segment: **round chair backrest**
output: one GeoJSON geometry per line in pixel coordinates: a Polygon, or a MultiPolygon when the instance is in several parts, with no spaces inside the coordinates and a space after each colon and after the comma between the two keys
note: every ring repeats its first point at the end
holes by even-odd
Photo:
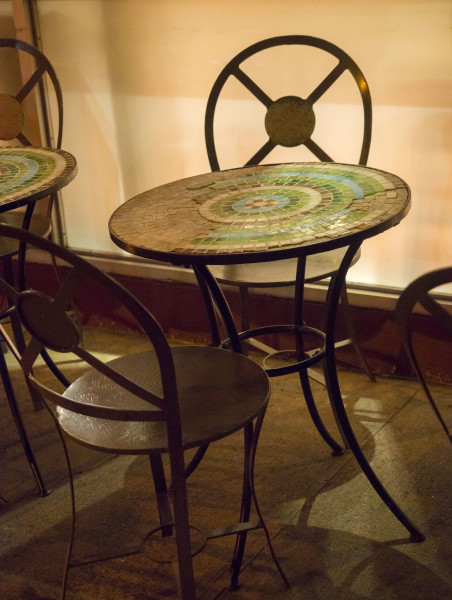
{"type": "MultiPolygon", "coordinates": [[[[177,391],[172,353],[165,335],[158,322],[142,303],[125,288],[114,279],[71,251],[30,232],[0,224],[0,237],[17,240],[42,251],[42,256],[55,260],[59,270],[58,282],[53,290],[29,288],[19,292],[0,277],[0,291],[6,295],[10,305],[14,305],[23,325],[30,335],[30,340],[21,355],[3,330],[2,335],[20,363],[26,377],[33,377],[33,367],[43,348],[58,353],[73,353],[109,379],[129,392],[163,410],[164,418],[178,418],[177,391]],[[161,393],[156,396],[120,373],[83,347],[79,329],[74,321],[72,308],[77,299],[88,293],[96,294],[101,298],[104,306],[113,306],[125,316],[130,315],[148,338],[157,358],[160,372],[161,393]]],[[[131,411],[132,416],[127,419],[127,411],[104,409],[103,417],[96,407],[87,405],[82,414],[104,418],[127,420],[134,420],[138,413],[131,411]]],[[[42,388],[47,395],[46,399],[68,408],[73,403],[56,392],[42,388]]],[[[145,419],[146,413],[145,409],[136,420],[145,419]]]]}
{"type": "MultiPolygon", "coordinates": [[[[32,92],[37,92],[37,103],[46,106],[46,100],[45,75],[47,75],[53,87],[56,103],[57,113],[57,129],[55,133],[55,142],[52,143],[51,128],[44,110],[41,115],[45,138],[40,145],[61,148],[63,117],[63,100],[61,88],[58,78],[51,64],[44,54],[33,46],[21,40],[5,38],[0,40],[0,48],[5,51],[17,50],[24,81],[11,93],[0,93],[0,140],[8,141],[17,140],[23,145],[33,145],[29,138],[30,134],[26,133],[28,120],[27,113],[31,110],[24,107],[24,103],[32,92]]],[[[39,121],[37,112],[33,117],[39,121]]],[[[38,122],[32,125],[37,126],[38,122]]]]}
{"type": "Polygon", "coordinates": [[[440,337],[444,342],[447,333],[447,342],[449,346],[452,333],[452,315],[435,294],[436,288],[452,282],[452,267],[447,267],[429,272],[422,275],[409,284],[401,294],[397,302],[395,310],[396,321],[398,325],[404,347],[411,363],[413,369],[436,416],[449,439],[452,443],[452,435],[446,422],[430,391],[423,373],[418,361],[417,350],[421,350],[422,346],[414,343],[413,337],[414,329],[412,325],[412,318],[416,305],[420,305],[427,313],[432,318],[428,325],[428,335],[433,337],[436,326],[440,337]]]}
{"type": "MultiPolygon", "coordinates": [[[[215,171],[220,169],[215,143],[214,130],[214,118],[218,100],[225,84],[232,75],[266,108],[264,124],[268,140],[245,164],[245,166],[259,164],[276,146],[293,147],[304,145],[321,161],[333,162],[331,156],[317,144],[312,137],[315,129],[316,119],[314,111],[314,105],[346,70],[352,75],[360,93],[364,115],[364,124],[359,164],[366,165],[370,147],[372,123],[372,109],[370,93],[367,82],[361,70],[348,54],[332,43],[319,38],[302,35],[289,35],[270,38],[254,44],[237,54],[223,69],[214,84],[208,100],[205,117],[205,134],[206,146],[211,169],[215,171]],[[254,81],[242,69],[242,65],[246,60],[260,52],[279,46],[290,46],[293,45],[310,46],[321,50],[337,58],[338,63],[305,98],[294,95],[286,95],[274,100],[254,81]]],[[[293,72],[293,81],[297,80],[299,72],[293,72]]]]}

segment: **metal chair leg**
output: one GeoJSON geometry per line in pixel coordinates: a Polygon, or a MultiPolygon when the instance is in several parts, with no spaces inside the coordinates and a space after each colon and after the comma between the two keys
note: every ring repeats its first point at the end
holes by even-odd
{"type": "Polygon", "coordinates": [[[200,463],[204,456],[208,448],[208,445],[204,445],[206,446],[201,447],[196,450],[195,454],[192,458],[188,464],[185,469],[185,477],[188,478],[194,471],[200,463]]]}
{"type": "MultiPolygon", "coordinates": [[[[290,588],[290,584],[276,556],[268,529],[264,520],[257,500],[254,481],[254,468],[257,445],[265,413],[265,409],[258,417],[253,429],[253,424],[249,424],[244,430],[244,441],[245,447],[242,503],[240,517],[240,522],[244,522],[249,521],[251,506],[252,501],[259,519],[259,526],[263,529],[271,556],[280,575],[287,587],[290,588]]],[[[233,559],[231,565],[231,583],[230,588],[233,590],[239,588],[239,578],[245,547],[247,530],[237,535],[233,559]]]]}
{"type": "MultiPolygon", "coordinates": [[[[249,476],[250,468],[250,452],[253,432],[251,423],[244,428],[244,469],[243,478],[242,499],[240,515],[240,523],[249,521],[251,508],[251,489],[249,476]]],[[[239,576],[243,558],[247,536],[247,530],[237,535],[233,558],[231,565],[231,589],[239,589],[239,576]]]]}
{"type": "Polygon", "coordinates": [[[7,367],[6,361],[3,352],[0,352],[0,373],[8,402],[17,430],[29,464],[39,490],[40,495],[44,497],[50,494],[50,490],[46,487],[32,450],[18,406],[7,367]]]}
{"type": "Polygon", "coordinates": [[[71,567],[75,566],[72,560],[72,554],[75,536],[76,518],[75,492],[72,468],[68,450],[63,434],[58,421],[51,409],[50,409],[46,403],[45,406],[54,423],[60,439],[62,446],[68,471],[70,497],[71,517],[71,522],[69,535],[69,539],[67,544],[63,571],[63,575],[60,592],[60,600],[65,600],[66,596],[67,583],[69,570],[71,567]]]}
{"type": "Polygon", "coordinates": [[[375,377],[371,370],[360,344],[359,339],[351,313],[346,286],[344,282],[340,296],[341,305],[349,335],[349,340],[335,344],[335,348],[338,348],[344,345],[351,343],[360,362],[362,368],[372,383],[376,383],[375,377]]]}
{"type": "Polygon", "coordinates": [[[66,387],[70,385],[69,381],[58,368],[51,358],[46,349],[42,349],[41,355],[47,366],[51,371],[56,378],[66,387]]]}
{"type": "Polygon", "coordinates": [[[171,536],[173,532],[173,528],[171,524],[173,522],[173,518],[168,496],[168,490],[161,455],[149,455],[150,462],[153,478],[158,508],[162,537],[171,536]]]}

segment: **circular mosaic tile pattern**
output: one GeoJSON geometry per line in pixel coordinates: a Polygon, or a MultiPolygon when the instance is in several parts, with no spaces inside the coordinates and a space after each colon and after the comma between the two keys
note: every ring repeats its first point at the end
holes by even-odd
{"type": "Polygon", "coordinates": [[[11,204],[18,206],[45,196],[69,183],[76,173],[76,162],[73,156],[66,152],[61,150],[27,147],[6,147],[0,149],[0,209],[9,209],[11,204]]]}
{"type": "Polygon", "coordinates": [[[139,195],[117,209],[110,220],[110,232],[114,241],[123,248],[141,255],[152,257],[152,253],[204,254],[208,255],[250,253],[312,244],[351,235],[389,220],[394,216],[405,213],[409,203],[409,189],[401,179],[391,174],[365,167],[332,163],[294,163],[271,166],[260,166],[206,174],[167,184],[139,195]]]}
{"type": "Polygon", "coordinates": [[[235,194],[221,193],[206,201],[199,209],[202,216],[211,221],[222,223],[266,223],[292,217],[298,214],[311,212],[327,205],[330,200],[330,193],[320,188],[313,187],[309,188],[295,186],[288,191],[275,189],[264,184],[255,191],[250,191],[244,194],[239,192],[235,194]]]}

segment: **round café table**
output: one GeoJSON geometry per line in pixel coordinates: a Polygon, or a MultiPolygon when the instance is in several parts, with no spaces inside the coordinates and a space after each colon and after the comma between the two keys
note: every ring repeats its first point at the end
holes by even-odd
{"type": "Polygon", "coordinates": [[[67,185],[76,176],[77,170],[76,159],[66,151],[54,149],[27,147],[0,147],[0,214],[18,207],[31,205],[38,200],[56,192],[67,185]]]}
{"type": "MultiPolygon", "coordinates": [[[[25,206],[22,228],[28,229],[36,202],[55,193],[68,184],[76,176],[77,166],[75,158],[70,154],[62,150],[24,146],[25,147],[0,147],[0,221],[9,224],[9,218],[8,211],[25,206]]],[[[32,451],[15,396],[3,353],[0,348],[0,373],[10,408],[27,458],[41,494],[43,496],[49,493],[46,487],[32,451]]],[[[24,287],[25,257],[25,246],[19,246],[19,286],[24,287]]],[[[67,383],[48,355],[43,355],[44,359],[53,372],[62,382],[67,383]]],[[[19,323],[15,329],[16,342],[20,343],[16,336],[21,336],[19,323]]],[[[8,309],[0,313],[0,318],[10,315],[12,310],[8,309]]],[[[2,250],[7,254],[12,248],[2,246],[2,250]]]]}
{"type": "Polygon", "coordinates": [[[214,344],[220,344],[214,303],[220,313],[229,335],[227,342],[235,351],[241,351],[241,341],[270,333],[284,332],[295,335],[297,361],[289,366],[266,370],[270,377],[298,371],[309,411],[318,430],[336,455],[343,450],[327,431],[318,414],[310,387],[307,369],[322,360],[329,397],[338,427],[346,446],[350,448],[366,476],[384,502],[410,533],[413,541],[422,541],[423,536],[389,494],[368,463],[354,434],[344,407],[338,381],[334,353],[334,333],[337,307],[342,287],[349,267],[362,242],[398,224],[408,213],[410,205],[410,192],[406,183],[395,175],[363,166],[318,162],[262,165],[208,173],[180,180],[146,191],[127,201],[112,214],[109,223],[110,238],[122,249],[137,256],[193,267],[208,311],[214,344]],[[229,265],[279,260],[298,257],[294,307],[294,323],[261,327],[238,333],[227,302],[207,266],[218,264],[229,265]],[[303,293],[306,256],[348,246],[340,267],[330,280],[325,306],[325,326],[322,332],[303,323],[303,293]],[[305,341],[309,335],[320,341],[320,350],[312,356],[304,351],[305,341]]]}
{"type": "MultiPolygon", "coordinates": [[[[14,226],[17,222],[17,218],[12,221],[8,212],[16,208],[25,207],[22,226],[25,230],[29,228],[36,201],[54,194],[69,183],[77,175],[77,166],[75,158],[66,151],[55,149],[25,146],[21,147],[0,147],[0,222],[14,226]]],[[[25,257],[25,247],[21,246],[19,252],[19,275],[20,285],[24,287],[25,257]]],[[[0,247],[1,255],[6,255],[14,251],[15,246],[9,247],[5,241],[0,247]]]]}
{"type": "MultiPolygon", "coordinates": [[[[25,230],[29,228],[36,202],[55,193],[68,184],[76,176],[77,166],[75,158],[67,152],[59,149],[41,148],[27,146],[25,147],[0,147],[0,222],[11,225],[17,222],[11,222],[8,212],[21,207],[25,207],[22,226],[25,230]]],[[[19,248],[19,270],[20,286],[24,287],[25,246],[19,248]]],[[[6,245],[0,246],[2,254],[6,255],[14,250],[6,245]]]]}

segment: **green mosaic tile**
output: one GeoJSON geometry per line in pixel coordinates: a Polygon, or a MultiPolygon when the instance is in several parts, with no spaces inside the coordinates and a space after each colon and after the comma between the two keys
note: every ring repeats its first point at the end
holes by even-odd
{"type": "Polygon", "coordinates": [[[355,232],[361,232],[398,214],[407,205],[409,193],[406,184],[396,176],[364,167],[326,163],[295,163],[283,165],[252,167],[202,175],[163,186],[140,195],[126,203],[115,212],[110,223],[112,233],[130,246],[146,250],[147,243],[150,252],[179,252],[187,255],[203,253],[212,254],[254,252],[272,248],[308,245],[318,241],[347,236],[355,232]],[[161,222],[154,224],[150,217],[155,212],[164,218],[166,228],[163,232],[161,222]],[[176,204],[176,214],[169,211],[176,204]]]}
{"type": "Polygon", "coordinates": [[[76,165],[75,159],[68,153],[64,151],[30,147],[5,147],[0,149],[0,210],[8,210],[9,205],[15,205],[40,198],[47,193],[49,189],[56,190],[68,183],[75,173],[76,165]]]}

